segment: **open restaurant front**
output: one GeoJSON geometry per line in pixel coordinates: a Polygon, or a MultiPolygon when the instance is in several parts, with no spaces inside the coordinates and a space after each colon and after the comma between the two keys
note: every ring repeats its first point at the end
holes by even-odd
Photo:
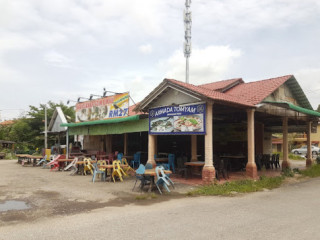
{"type": "MultiPolygon", "coordinates": [[[[175,164],[179,165],[178,159],[184,158],[184,165],[201,167],[202,180],[206,183],[212,182],[216,175],[216,171],[221,171],[221,158],[227,170],[236,171],[242,170],[246,172],[247,176],[257,178],[257,172],[262,167],[258,155],[268,156],[271,162],[272,148],[272,133],[282,133],[284,137],[284,145],[282,167],[288,167],[288,132],[307,132],[308,137],[313,129],[314,123],[318,121],[320,114],[314,111],[294,76],[290,75],[254,82],[246,83],[240,78],[221,81],[197,86],[171,79],[165,79],[147,96],[138,105],[128,107],[127,114],[115,118],[115,114],[110,118],[95,119],[91,117],[86,121],[81,121],[67,124],[69,135],[84,135],[84,147],[88,151],[97,150],[107,152],[119,151],[125,154],[131,154],[138,151],[143,153],[144,157],[141,163],[147,162],[155,166],[163,156],[168,161],[168,154],[175,154],[175,164]]],[[[120,108],[112,105],[103,107],[101,111],[116,110],[120,108]]],[[[92,105],[90,110],[96,114],[101,112],[92,105]]],[[[312,161],[309,153],[305,164],[310,165],[312,161]]],[[[311,149],[311,144],[309,140],[307,148],[311,149]]],[[[83,116],[76,118],[82,120],[83,116]]]]}
{"type": "MultiPolygon", "coordinates": [[[[314,111],[294,76],[290,75],[245,84],[242,79],[234,79],[196,86],[167,78],[145,98],[134,110],[149,113],[149,131],[148,162],[155,165],[158,152],[175,152],[179,155],[186,154],[190,162],[203,162],[202,176],[203,182],[212,182],[216,175],[215,161],[216,157],[228,160],[231,168],[235,170],[245,170],[248,177],[257,178],[258,155],[268,155],[271,163],[272,147],[271,134],[277,132],[282,132],[287,145],[284,147],[282,167],[289,167],[287,133],[306,131],[309,136],[314,123],[318,121],[320,114],[314,111]],[[181,119],[182,114],[170,111],[176,109],[187,106],[195,106],[203,104],[205,111],[202,120],[204,124],[200,134],[195,126],[189,129],[187,125],[177,130],[177,118],[181,119]],[[162,110],[167,108],[167,115],[160,115],[162,110]],[[152,115],[155,109],[159,111],[158,116],[152,115]],[[156,117],[158,117],[158,123],[154,125],[156,117]],[[171,123],[164,123],[169,121],[172,117],[171,123]]],[[[309,153],[305,164],[310,165],[312,159],[309,153]]],[[[186,113],[187,118],[193,118],[197,113],[186,113]]],[[[311,149],[310,142],[307,147],[311,149]]]]}
{"type": "Polygon", "coordinates": [[[70,157],[84,155],[97,157],[103,155],[108,158],[110,154],[117,155],[114,153],[123,153],[123,155],[132,158],[134,153],[140,152],[142,161],[147,161],[147,136],[148,120],[146,115],[133,112],[132,109],[134,106],[129,107],[129,93],[122,93],[80,103],[77,103],[76,108],[76,122],[61,125],[68,127],[67,136],[71,135],[76,136],[75,139],[81,138],[82,140],[81,148],[70,149],[69,153],[70,157]]]}

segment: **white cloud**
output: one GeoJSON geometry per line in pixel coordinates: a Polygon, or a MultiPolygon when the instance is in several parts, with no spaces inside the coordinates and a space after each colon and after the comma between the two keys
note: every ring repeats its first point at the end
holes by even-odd
{"type": "MultiPolygon", "coordinates": [[[[191,56],[189,60],[189,82],[193,84],[197,84],[210,82],[219,80],[223,79],[224,76],[232,65],[235,60],[241,56],[242,52],[238,49],[232,49],[228,46],[209,46],[203,49],[199,48],[194,48],[192,51],[191,56]]],[[[163,68],[166,73],[166,77],[184,81],[185,77],[186,65],[186,61],[181,50],[177,50],[167,59],[161,62],[160,63],[160,67],[163,68]]]]}
{"type": "Polygon", "coordinates": [[[49,64],[53,66],[59,67],[70,68],[72,67],[71,63],[72,65],[73,60],[65,56],[64,55],[53,50],[50,51],[44,54],[44,60],[49,64]]]}
{"type": "Polygon", "coordinates": [[[297,71],[294,75],[302,88],[313,107],[314,109],[318,109],[317,108],[320,103],[320,68],[305,68],[297,71]]]}
{"type": "Polygon", "coordinates": [[[153,49],[152,50],[152,45],[150,44],[147,44],[139,46],[139,50],[143,53],[145,54],[149,54],[152,53],[153,49]]]}

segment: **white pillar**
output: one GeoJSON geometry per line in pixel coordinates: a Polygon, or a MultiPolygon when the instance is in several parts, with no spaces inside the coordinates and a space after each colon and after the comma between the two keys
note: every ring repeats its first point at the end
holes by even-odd
{"type": "Polygon", "coordinates": [[[213,165],[213,112],[212,107],[213,109],[213,104],[211,103],[207,103],[206,108],[206,125],[205,146],[205,164],[202,171],[202,180],[206,183],[212,183],[215,177],[215,169],[213,165]]]}

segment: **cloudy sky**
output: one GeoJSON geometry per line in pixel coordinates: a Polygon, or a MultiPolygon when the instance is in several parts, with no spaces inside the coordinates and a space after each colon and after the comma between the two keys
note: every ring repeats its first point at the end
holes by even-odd
{"type": "MultiPolygon", "coordinates": [[[[0,108],[1,120],[17,117],[31,105],[39,106],[40,103],[75,100],[79,97],[87,97],[91,94],[102,94],[104,86],[107,90],[118,92],[130,91],[132,97],[137,103],[165,78],[172,78],[185,81],[185,60],[183,56],[184,26],[182,18],[185,0],[19,0],[0,0],[0,108]]],[[[320,103],[320,0],[270,0],[266,1],[254,0],[193,0],[191,7],[193,20],[192,29],[192,54],[190,60],[190,83],[197,84],[232,78],[241,77],[247,82],[265,79],[290,74],[294,74],[315,109],[320,103]]]]}

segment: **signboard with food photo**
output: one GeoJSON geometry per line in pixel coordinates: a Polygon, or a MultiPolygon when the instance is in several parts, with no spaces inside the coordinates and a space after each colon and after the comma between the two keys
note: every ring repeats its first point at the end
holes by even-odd
{"type": "Polygon", "coordinates": [[[206,104],[192,104],[189,105],[168,106],[150,109],[149,114],[149,134],[156,134],[154,135],[163,134],[205,134],[205,120],[206,104]]]}
{"type": "Polygon", "coordinates": [[[76,122],[82,122],[107,119],[122,117],[128,116],[129,100],[129,93],[123,93],[109,96],[98,99],[93,100],[79,103],[76,104],[76,122]]]}

